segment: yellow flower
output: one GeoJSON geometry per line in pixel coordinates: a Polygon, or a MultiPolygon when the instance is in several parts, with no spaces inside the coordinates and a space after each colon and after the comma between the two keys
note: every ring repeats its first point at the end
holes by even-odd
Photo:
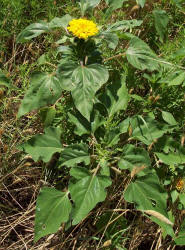
{"type": "Polygon", "coordinates": [[[67,28],[74,36],[85,40],[89,37],[96,35],[98,33],[98,29],[96,24],[92,21],[80,18],[81,19],[73,19],[69,22],[69,26],[67,28]]]}
{"type": "Polygon", "coordinates": [[[176,189],[179,191],[183,190],[185,185],[185,181],[183,179],[179,179],[176,184],[176,189]]]}

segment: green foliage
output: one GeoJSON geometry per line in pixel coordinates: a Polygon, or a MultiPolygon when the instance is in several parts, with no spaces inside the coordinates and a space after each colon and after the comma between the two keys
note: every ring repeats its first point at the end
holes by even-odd
{"type": "Polygon", "coordinates": [[[128,169],[134,173],[134,172],[140,176],[145,175],[145,172],[141,171],[147,167],[149,167],[151,164],[150,158],[147,152],[142,148],[137,148],[130,144],[128,144],[124,146],[122,150],[123,152],[121,156],[121,158],[118,163],[119,168],[122,169],[128,169]]]}
{"type": "Polygon", "coordinates": [[[60,129],[59,128],[55,128],[49,127],[45,129],[45,134],[37,135],[33,136],[31,139],[24,143],[20,145],[19,144],[19,149],[23,150],[27,153],[30,154],[35,161],[42,160],[45,162],[48,162],[53,154],[57,152],[61,152],[62,150],[62,146],[60,141],[61,133],[60,129]]]}
{"type": "Polygon", "coordinates": [[[81,11],[82,16],[84,16],[85,12],[90,10],[97,6],[100,2],[102,0],[80,0],[80,3],[79,3],[81,11]]]}
{"type": "MultiPolygon", "coordinates": [[[[51,52],[38,54],[37,60],[39,71],[32,74],[29,87],[22,101],[18,114],[18,118],[35,109],[40,109],[39,116],[45,128],[44,134],[38,134],[19,146],[19,149],[31,155],[34,161],[42,161],[46,163],[52,159],[53,154],[58,153],[51,171],[56,171],[53,183],[57,189],[44,187],[38,197],[35,224],[35,241],[48,234],[56,232],[62,223],[66,223],[67,227],[79,223],[86,218],[93,209],[109,195],[110,199],[109,208],[114,208],[106,187],[110,187],[111,191],[116,189],[117,181],[126,202],[135,204],[134,214],[138,210],[142,212],[163,229],[163,236],[170,235],[176,243],[182,246],[183,242],[184,227],[176,236],[172,227],[175,218],[175,205],[179,202],[183,207],[184,199],[184,192],[175,187],[176,178],[184,177],[183,165],[185,163],[182,133],[184,129],[184,120],[180,121],[176,112],[171,111],[170,95],[174,95],[177,84],[181,90],[181,99],[185,82],[185,75],[183,66],[173,64],[177,57],[181,63],[184,55],[183,48],[171,57],[172,63],[159,58],[160,46],[165,44],[169,19],[166,11],[153,9],[155,28],[162,43],[154,42],[150,29],[142,20],[124,20],[123,13],[121,9],[114,12],[110,21],[108,18],[114,10],[121,8],[126,0],[107,0],[104,11],[96,8],[101,0],[80,0],[79,4],[82,17],[96,18],[96,22],[101,24],[100,12],[107,24],[98,25],[99,33],[95,36],[84,40],[73,36],[66,29],[72,17],[67,14],[60,18],[49,18],[50,22],[43,21],[29,25],[17,37],[17,42],[25,42],[44,33],[48,33],[44,41],[48,43],[47,51],[51,47],[51,52]],[[145,29],[151,36],[141,40],[136,34],[143,38],[145,29]],[[53,65],[57,72],[48,73],[53,65]],[[60,187],[68,189],[66,193],[59,191],[60,187]],[[166,101],[167,105],[162,105],[162,100],[166,101]],[[117,19],[113,24],[114,14],[117,19]],[[57,32],[51,30],[59,28],[57,32]]],[[[129,227],[125,226],[122,230],[112,233],[110,237],[115,240],[113,247],[120,247],[119,242],[115,238],[121,239],[129,227]]],[[[4,74],[0,71],[0,83],[8,87],[10,83],[4,74]]],[[[143,19],[144,6],[146,1],[135,1],[140,7],[140,19],[143,19]]],[[[74,11],[78,17],[79,12],[74,6],[74,11]]],[[[174,102],[179,102],[177,97],[174,102]]]]}
{"type": "Polygon", "coordinates": [[[117,81],[108,86],[104,94],[100,97],[100,101],[104,104],[108,112],[109,117],[113,116],[115,114],[119,111],[122,110],[126,110],[128,104],[129,98],[128,90],[127,90],[124,77],[123,77],[121,81],[117,81]]]}
{"type": "Polygon", "coordinates": [[[105,188],[111,185],[111,181],[108,177],[104,176],[101,176],[93,174],[93,175],[88,173],[87,171],[86,173],[80,168],[72,168],[70,172],[71,176],[73,176],[76,180],[76,182],[71,182],[69,186],[69,190],[73,201],[75,202],[75,206],[72,212],[73,225],[77,224],[94,208],[97,203],[102,201],[106,198],[106,193],[105,188]]]}
{"type": "Polygon", "coordinates": [[[32,75],[30,83],[30,86],[22,102],[18,113],[18,117],[20,117],[28,112],[38,108],[43,107],[49,104],[54,104],[61,95],[62,93],[62,89],[60,85],[59,79],[54,75],[53,74],[43,73],[37,72],[32,75]]]}
{"type": "Polygon", "coordinates": [[[92,110],[93,106],[93,99],[96,92],[103,84],[107,82],[109,76],[108,72],[105,67],[102,66],[98,64],[91,64],[93,65],[85,66],[80,66],[75,69],[72,75],[72,81],[75,85],[72,90],[72,94],[76,107],[85,118],[89,121],[90,119],[90,114],[92,110]]]}
{"type": "Polygon", "coordinates": [[[18,35],[16,40],[18,44],[19,43],[22,43],[32,39],[44,33],[50,32],[53,28],[58,28],[63,27],[61,28],[66,28],[69,22],[72,18],[71,16],[67,14],[61,18],[55,18],[48,23],[44,22],[36,23],[32,24],[27,27],[18,35]]]}
{"type": "Polygon", "coordinates": [[[144,176],[138,177],[135,181],[130,183],[127,188],[124,194],[124,197],[126,201],[131,202],[135,202],[138,210],[153,210],[158,212],[162,214],[167,217],[168,217],[166,210],[166,204],[167,194],[163,188],[161,186],[158,178],[155,172],[151,172],[151,173],[144,176]]]}
{"type": "Polygon", "coordinates": [[[175,240],[174,238],[176,244],[179,245],[184,246],[185,244],[185,220],[184,220],[181,226],[181,228],[179,232],[177,237],[175,237],[175,240]]]}
{"type": "Polygon", "coordinates": [[[43,187],[45,188],[42,188],[37,199],[36,211],[35,222],[35,234],[34,241],[36,242],[42,237],[49,234],[57,232],[62,222],[67,222],[69,218],[69,217],[72,207],[71,203],[68,197],[68,193],[62,192],[59,191],[53,188],[43,187]]]}
{"type": "Polygon", "coordinates": [[[177,123],[172,114],[168,112],[164,111],[162,111],[162,116],[165,122],[166,121],[169,125],[173,125],[171,126],[176,125],[177,125],[177,123]]]}
{"type": "Polygon", "coordinates": [[[166,11],[162,10],[154,10],[153,12],[155,23],[155,27],[158,34],[160,38],[160,41],[163,42],[165,38],[167,29],[167,24],[168,26],[169,19],[167,15],[166,11]]]}
{"type": "Polygon", "coordinates": [[[138,4],[143,8],[145,4],[146,0],[136,0],[137,4],[138,4]]]}
{"type": "Polygon", "coordinates": [[[147,44],[138,38],[132,38],[130,42],[130,45],[126,52],[127,59],[130,64],[138,69],[143,70],[147,69],[149,71],[159,70],[159,67],[160,65],[155,54],[149,47],[147,44]]]}
{"type": "Polygon", "coordinates": [[[111,10],[112,11],[122,7],[123,3],[127,1],[128,0],[106,0],[106,2],[109,6],[111,10]]]}
{"type": "Polygon", "coordinates": [[[61,154],[60,166],[74,167],[79,163],[83,162],[87,165],[89,165],[90,161],[90,157],[88,153],[88,149],[86,144],[72,144],[64,149],[61,154]]]}

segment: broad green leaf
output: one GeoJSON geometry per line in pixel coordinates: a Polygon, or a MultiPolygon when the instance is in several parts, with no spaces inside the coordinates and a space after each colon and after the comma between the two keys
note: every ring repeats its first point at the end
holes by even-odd
{"type": "Polygon", "coordinates": [[[164,111],[162,111],[162,116],[164,120],[165,121],[170,125],[177,125],[177,123],[172,114],[168,112],[164,111]]]}
{"type": "Polygon", "coordinates": [[[115,145],[119,142],[120,138],[120,133],[121,135],[119,128],[120,127],[114,127],[107,131],[106,132],[104,139],[104,143],[105,142],[107,147],[111,147],[115,145]]]}
{"type": "Polygon", "coordinates": [[[78,167],[75,167],[71,168],[70,173],[70,175],[75,177],[76,180],[82,180],[80,179],[87,177],[89,174],[89,170],[87,168],[76,166],[78,167]]]}
{"type": "Polygon", "coordinates": [[[80,143],[82,144],[73,144],[64,148],[64,149],[61,153],[60,159],[59,161],[59,165],[62,166],[73,167],[80,163],[84,162],[85,166],[86,165],[90,164],[90,157],[88,152],[88,148],[86,144],[80,143]]]}
{"type": "Polygon", "coordinates": [[[62,89],[60,85],[60,83],[57,77],[52,74],[44,73],[37,72],[32,75],[29,88],[25,95],[18,112],[18,117],[20,117],[25,114],[33,110],[38,108],[43,107],[49,104],[54,104],[59,97],[60,97],[62,93],[62,89]]]}
{"type": "Polygon", "coordinates": [[[173,80],[168,81],[168,86],[174,86],[179,85],[183,83],[185,83],[185,71],[182,71],[178,72],[177,76],[172,79],[173,80]]]}
{"type": "Polygon", "coordinates": [[[72,80],[72,75],[75,69],[78,68],[79,65],[75,62],[71,60],[63,63],[61,63],[58,67],[57,72],[57,76],[60,82],[60,85],[62,89],[69,91],[73,90],[75,87],[75,86],[72,80]]]}
{"type": "Polygon", "coordinates": [[[121,134],[122,133],[126,133],[128,130],[130,123],[130,119],[132,118],[129,117],[124,120],[119,124],[121,134]]]}
{"type": "Polygon", "coordinates": [[[170,72],[166,77],[161,79],[160,81],[159,79],[159,83],[160,83],[164,84],[165,82],[168,86],[172,86],[181,85],[181,83],[184,87],[185,81],[185,71],[181,70],[177,70],[170,72]]]}
{"type": "Polygon", "coordinates": [[[75,126],[75,131],[74,129],[75,134],[80,135],[78,136],[82,136],[84,134],[90,134],[91,130],[91,127],[89,122],[80,114],[74,115],[70,113],[68,113],[69,121],[72,122],[75,126]]]}
{"type": "Polygon", "coordinates": [[[22,43],[32,39],[38,36],[43,33],[49,32],[54,28],[59,28],[61,27],[66,28],[69,22],[72,18],[70,15],[67,14],[61,18],[55,17],[57,18],[52,19],[49,23],[41,21],[42,22],[34,23],[26,27],[17,37],[16,42],[18,43],[22,43]]]}
{"type": "Polygon", "coordinates": [[[182,58],[182,60],[185,56],[185,48],[183,47],[179,49],[177,49],[177,51],[171,56],[174,58],[182,58]]]}
{"type": "Polygon", "coordinates": [[[175,202],[179,196],[179,192],[175,191],[177,190],[172,190],[171,193],[172,202],[175,203],[175,202]]]}
{"type": "Polygon", "coordinates": [[[74,84],[74,88],[72,91],[72,96],[76,107],[83,116],[89,121],[90,121],[90,114],[92,110],[93,106],[94,98],[96,91],[106,82],[107,82],[109,76],[108,72],[106,68],[99,64],[90,64],[92,65],[84,66],[80,66],[74,70],[73,74],[72,75],[72,81],[74,84]]]}
{"type": "Polygon", "coordinates": [[[161,161],[166,164],[169,165],[173,165],[184,164],[185,162],[185,149],[178,150],[178,148],[176,152],[171,152],[167,154],[161,153],[155,153],[160,160],[161,161]]]}
{"type": "Polygon", "coordinates": [[[179,195],[179,199],[181,203],[185,206],[185,193],[180,193],[179,195]]]}
{"type": "Polygon", "coordinates": [[[31,155],[34,161],[43,160],[44,162],[48,162],[54,153],[63,151],[62,150],[62,146],[60,140],[61,135],[61,131],[59,128],[55,128],[49,127],[45,129],[45,133],[43,134],[36,135],[34,136],[26,142],[18,146],[18,149],[23,150],[27,153],[31,155]]]}
{"type": "Polygon", "coordinates": [[[154,140],[159,138],[163,136],[166,132],[174,130],[173,129],[173,125],[171,128],[169,125],[161,123],[149,117],[143,118],[141,116],[137,116],[137,117],[132,118],[128,121],[130,125],[129,125],[132,130],[131,138],[136,139],[141,141],[147,145],[150,145],[154,140]]]}
{"type": "Polygon", "coordinates": [[[149,174],[144,176],[138,177],[135,181],[130,183],[127,188],[124,194],[125,201],[137,203],[136,204],[136,206],[138,210],[153,210],[158,212],[162,214],[168,218],[168,216],[166,210],[166,202],[168,195],[165,191],[161,186],[159,182],[159,180],[155,172],[153,172],[149,174]]]}
{"type": "Polygon", "coordinates": [[[181,246],[185,246],[185,218],[182,224],[179,232],[177,237],[174,238],[176,244],[181,246]]]}
{"type": "Polygon", "coordinates": [[[40,56],[37,61],[38,65],[42,65],[46,64],[47,60],[46,58],[46,54],[44,54],[40,56]]]}
{"type": "Polygon", "coordinates": [[[125,31],[129,29],[131,30],[132,28],[140,26],[143,22],[144,21],[140,20],[133,19],[131,20],[125,20],[119,21],[113,24],[108,26],[106,32],[108,31],[109,32],[113,32],[118,31],[125,30],[125,31]]]}
{"type": "Polygon", "coordinates": [[[118,44],[119,39],[117,35],[118,34],[113,33],[115,32],[104,31],[103,33],[102,31],[99,35],[99,36],[102,40],[106,41],[107,44],[109,48],[114,50],[117,46],[118,44]]]}
{"type": "Polygon", "coordinates": [[[37,199],[36,209],[35,224],[35,232],[34,241],[36,242],[42,237],[52,233],[56,233],[61,225],[61,223],[67,222],[68,221],[72,206],[70,201],[68,197],[68,193],[62,192],[55,189],[53,188],[46,187],[42,188],[37,199]]]}
{"type": "Polygon", "coordinates": [[[161,43],[162,42],[164,41],[167,30],[167,26],[169,21],[168,15],[167,15],[166,11],[162,10],[154,10],[153,12],[155,23],[155,27],[158,34],[160,38],[161,43]]]}
{"type": "Polygon", "coordinates": [[[123,3],[127,1],[128,0],[106,0],[106,2],[110,7],[112,10],[112,11],[122,7],[123,3]]]}
{"type": "Polygon", "coordinates": [[[98,110],[94,110],[91,124],[91,129],[92,133],[95,133],[96,130],[105,123],[105,120],[103,116],[101,116],[100,112],[98,110]]]}
{"type": "Polygon", "coordinates": [[[129,99],[129,96],[128,91],[126,87],[125,79],[123,77],[122,80],[121,80],[114,82],[106,88],[105,93],[100,97],[100,101],[106,106],[108,113],[109,117],[113,116],[116,113],[121,110],[126,110],[129,99]]]}
{"type": "Polygon", "coordinates": [[[108,161],[103,158],[99,161],[99,163],[101,167],[100,174],[104,176],[110,176],[110,167],[108,161]]]}
{"type": "Polygon", "coordinates": [[[79,3],[82,15],[83,17],[85,13],[85,12],[89,10],[90,10],[95,7],[99,4],[101,0],[80,0],[80,3],[79,3]]]}
{"type": "Polygon", "coordinates": [[[50,21],[49,25],[48,23],[50,29],[64,27],[62,28],[66,28],[67,27],[69,22],[73,19],[69,14],[68,14],[64,15],[64,16],[60,18],[56,17],[50,21]]]}
{"type": "Polygon", "coordinates": [[[166,155],[166,157],[168,153],[174,152],[172,153],[174,153],[178,156],[180,157],[181,156],[185,153],[184,149],[178,141],[179,140],[174,140],[173,138],[168,135],[164,135],[163,137],[159,138],[157,142],[155,143],[155,147],[156,151],[163,151],[166,155]]]}
{"type": "MultiPolygon", "coordinates": [[[[69,188],[72,200],[74,201],[75,205],[73,212],[73,217],[72,215],[73,220],[72,224],[74,225],[78,223],[87,216],[90,211],[95,207],[98,202],[103,202],[106,197],[106,192],[105,188],[111,185],[111,181],[109,177],[103,176],[97,176],[88,174],[87,173],[85,177],[83,171],[83,178],[79,179],[74,183],[70,183],[69,188]]],[[[73,171],[69,172],[75,179],[75,175],[73,171]]],[[[80,169],[77,170],[81,171],[80,169]]]]}
{"type": "Polygon", "coordinates": [[[137,173],[137,171],[139,176],[145,175],[145,174],[142,170],[147,167],[149,167],[151,164],[150,158],[147,151],[145,149],[133,146],[132,144],[128,144],[123,147],[123,152],[121,156],[121,158],[118,163],[119,168],[122,169],[128,169],[131,171],[135,170],[136,175],[137,173]]]}
{"type": "Polygon", "coordinates": [[[41,119],[44,124],[45,127],[47,127],[51,125],[56,115],[56,109],[53,107],[49,107],[41,109],[39,114],[40,114],[41,119]]]}
{"type": "Polygon", "coordinates": [[[171,235],[169,236],[174,237],[175,235],[173,228],[173,225],[170,225],[169,222],[173,223],[170,221],[167,223],[163,221],[165,220],[167,221],[170,219],[166,216],[164,216],[164,220],[162,221],[161,219],[154,217],[156,216],[151,216],[149,217],[150,219],[151,220],[156,223],[161,227],[162,231],[163,234],[162,234],[165,239],[166,235],[171,235]]]}
{"type": "Polygon", "coordinates": [[[22,43],[32,39],[33,38],[37,37],[38,36],[43,33],[49,32],[50,31],[48,23],[44,22],[39,22],[41,23],[34,23],[25,28],[17,37],[16,40],[17,43],[22,43]]]}
{"type": "Polygon", "coordinates": [[[130,45],[126,52],[127,59],[130,64],[136,68],[142,70],[154,71],[159,69],[159,60],[158,60],[156,55],[149,47],[146,43],[138,38],[132,38],[130,42],[130,45]]]}
{"type": "Polygon", "coordinates": [[[137,4],[138,4],[143,8],[145,4],[146,0],[136,0],[137,4]]]}

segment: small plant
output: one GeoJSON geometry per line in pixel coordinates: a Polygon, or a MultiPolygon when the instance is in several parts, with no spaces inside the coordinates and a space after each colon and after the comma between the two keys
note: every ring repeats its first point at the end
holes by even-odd
{"type": "MultiPolygon", "coordinates": [[[[52,187],[42,187],[37,199],[35,225],[35,241],[48,234],[57,232],[61,224],[75,225],[81,222],[98,203],[106,200],[107,190],[112,184],[115,172],[121,175],[128,175],[128,182],[123,191],[123,197],[129,203],[134,203],[136,208],[160,226],[166,235],[170,235],[175,242],[180,245],[185,244],[183,236],[185,232],[184,228],[178,228],[178,236],[173,229],[174,224],[173,203],[178,200],[184,210],[184,197],[182,180],[175,184],[179,176],[184,176],[185,152],[183,145],[174,140],[173,133],[182,129],[171,113],[161,110],[156,113],[148,111],[128,116],[126,112],[131,100],[144,101],[140,96],[128,93],[127,84],[127,77],[130,70],[136,69],[151,82],[158,75],[165,75],[169,68],[172,74],[178,67],[184,80],[175,75],[171,81],[171,85],[178,81],[183,84],[185,78],[184,67],[176,66],[158,57],[143,40],[131,33],[133,29],[142,25],[142,20],[124,20],[99,27],[95,22],[84,17],[89,11],[98,5],[100,1],[81,0],[80,5],[82,17],[78,19],[66,15],[61,18],[55,18],[48,23],[42,22],[31,24],[18,35],[17,42],[24,42],[57,28],[62,28],[65,33],[61,40],[57,41],[58,46],[57,51],[59,57],[56,72],[36,72],[32,74],[29,88],[23,99],[18,114],[18,118],[31,111],[50,105],[45,114],[46,126],[43,134],[36,135],[26,142],[20,145],[19,149],[31,155],[35,161],[49,162],[55,152],[60,154],[57,163],[58,170],[66,167],[70,175],[70,182],[63,192],[52,187]],[[52,123],[56,114],[55,109],[57,104],[63,97],[64,91],[70,92],[73,102],[73,106],[68,114],[69,122],[75,126],[74,133],[80,138],[73,144],[64,146],[61,140],[61,131],[60,126],[54,127],[52,123]],[[126,67],[119,74],[108,70],[108,62],[120,57],[124,59],[126,67]],[[104,48],[102,44],[106,43],[112,53],[116,47],[119,47],[119,36],[127,43],[119,54],[114,54],[108,58],[103,57],[104,48]]],[[[157,30],[160,36],[162,42],[165,34],[160,32],[161,25],[157,23],[157,30]]],[[[136,1],[143,7],[146,1],[136,1]]],[[[161,13],[156,11],[155,17],[161,13]]]]}

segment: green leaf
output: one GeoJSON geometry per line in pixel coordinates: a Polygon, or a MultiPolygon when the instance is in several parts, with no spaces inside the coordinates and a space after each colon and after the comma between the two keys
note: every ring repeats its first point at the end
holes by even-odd
{"type": "Polygon", "coordinates": [[[62,93],[62,89],[60,85],[60,83],[57,77],[51,74],[37,72],[32,75],[29,88],[25,95],[18,112],[18,117],[20,117],[25,114],[33,110],[38,108],[43,107],[49,104],[54,104],[59,97],[60,97],[62,93]]]}
{"type": "Polygon", "coordinates": [[[137,4],[138,4],[143,8],[145,4],[146,0],[136,0],[137,4]]]}
{"type": "Polygon", "coordinates": [[[59,161],[59,165],[62,166],[73,167],[77,165],[79,163],[84,162],[85,166],[86,165],[90,164],[90,157],[88,152],[88,148],[86,144],[80,143],[82,144],[73,144],[65,148],[64,149],[61,153],[60,159],[59,161]]]}
{"type": "Polygon", "coordinates": [[[99,4],[101,0],[80,0],[80,3],[79,3],[82,15],[83,17],[85,13],[85,12],[89,10],[90,10],[95,7],[99,4]]]}
{"type": "Polygon", "coordinates": [[[75,131],[74,129],[75,134],[80,135],[78,136],[82,136],[84,134],[90,134],[91,130],[91,127],[89,122],[80,114],[74,115],[70,113],[68,113],[69,121],[73,123],[75,126],[75,131]]]}
{"type": "Polygon", "coordinates": [[[83,116],[89,121],[90,121],[90,114],[92,110],[93,106],[94,98],[96,91],[106,82],[107,82],[109,76],[108,72],[106,68],[99,64],[90,64],[92,65],[84,66],[80,66],[74,70],[72,77],[72,83],[73,81],[75,87],[72,91],[72,95],[76,107],[83,116]]]}
{"type": "MultiPolygon", "coordinates": [[[[66,61],[68,62],[64,62],[59,65],[57,71],[57,78],[59,79],[62,89],[69,91],[73,90],[75,87],[74,83],[72,81],[72,75],[75,69],[78,68],[79,65],[75,62],[71,60],[66,61]]],[[[60,47],[61,49],[61,46],[60,47]]]]}
{"type": "Polygon", "coordinates": [[[75,177],[76,180],[81,180],[83,178],[87,177],[89,174],[89,170],[83,167],[76,166],[76,167],[71,168],[70,173],[70,175],[75,177]]]}
{"type": "Polygon", "coordinates": [[[159,138],[163,136],[166,132],[174,130],[173,129],[173,127],[169,127],[169,125],[164,124],[157,121],[152,118],[149,117],[143,118],[140,116],[136,116],[138,117],[131,118],[128,121],[132,130],[132,135],[130,136],[134,139],[140,140],[141,141],[147,145],[150,145],[154,140],[159,138]]]}
{"type": "Polygon", "coordinates": [[[104,143],[105,142],[107,147],[111,147],[115,145],[119,142],[120,138],[120,133],[121,135],[119,128],[120,127],[116,127],[112,128],[107,131],[106,132],[104,139],[104,143]]]}
{"type": "Polygon", "coordinates": [[[100,174],[104,176],[110,176],[110,167],[108,161],[103,158],[99,161],[99,163],[101,167],[100,174]]]}
{"type": "Polygon", "coordinates": [[[153,12],[155,23],[155,27],[158,34],[160,38],[160,41],[163,42],[165,38],[167,30],[167,26],[169,21],[168,15],[167,15],[166,11],[162,10],[154,10],[153,12]]]}
{"type": "Polygon", "coordinates": [[[185,244],[185,218],[181,226],[180,232],[179,232],[177,237],[174,238],[176,244],[182,246],[184,246],[185,244]]]}
{"type": "Polygon", "coordinates": [[[128,0],[106,0],[106,2],[110,7],[112,10],[112,11],[122,7],[123,3],[127,1],[128,0]]]}
{"type": "Polygon", "coordinates": [[[47,63],[46,54],[44,54],[40,56],[37,61],[38,65],[43,65],[47,63]]]}
{"type": "Polygon", "coordinates": [[[126,110],[129,99],[129,96],[128,91],[126,87],[125,79],[124,76],[121,80],[114,82],[110,85],[109,85],[105,91],[105,93],[100,97],[100,101],[106,106],[108,113],[109,117],[113,116],[116,113],[121,110],[126,110]]]}
{"type": "Polygon", "coordinates": [[[57,28],[61,28],[59,27],[65,28],[67,27],[69,22],[73,19],[69,14],[68,14],[64,15],[64,16],[60,18],[56,17],[50,21],[49,26],[50,29],[57,28]]]}
{"type": "Polygon", "coordinates": [[[107,32],[112,32],[124,30],[125,31],[129,29],[131,30],[135,27],[141,26],[140,25],[144,22],[141,20],[131,19],[133,20],[125,20],[119,21],[113,24],[108,26],[106,32],[109,31],[107,32]]]}
{"type": "Polygon", "coordinates": [[[67,27],[69,22],[72,18],[70,15],[67,14],[61,18],[56,17],[49,22],[49,23],[41,21],[38,23],[34,23],[26,27],[17,37],[16,42],[18,43],[22,43],[32,39],[38,36],[43,33],[49,32],[54,28],[58,28],[62,27],[65,28],[67,27]]]}
{"type": "Polygon", "coordinates": [[[130,42],[130,45],[126,52],[127,59],[130,64],[136,68],[141,70],[145,70],[147,69],[149,71],[159,70],[159,60],[157,60],[157,56],[156,55],[149,47],[146,43],[138,38],[132,38],[130,42]]]}
{"type": "Polygon", "coordinates": [[[91,129],[92,133],[95,133],[96,130],[105,123],[105,118],[102,116],[101,115],[99,111],[98,110],[94,110],[93,115],[92,121],[91,124],[91,129]]]}
{"type": "Polygon", "coordinates": [[[18,146],[18,149],[23,150],[27,153],[31,155],[34,161],[43,160],[44,162],[48,162],[54,153],[63,151],[62,150],[62,146],[60,140],[61,135],[61,131],[59,128],[55,128],[49,127],[45,129],[45,134],[41,134],[33,136],[33,137],[26,142],[18,146]]]}
{"type": "Polygon", "coordinates": [[[61,224],[68,221],[72,206],[70,201],[68,197],[68,193],[62,192],[59,191],[53,188],[46,187],[42,188],[37,199],[36,209],[35,226],[35,232],[34,241],[36,242],[42,237],[49,234],[57,232],[61,224]]]}
{"type": "Polygon", "coordinates": [[[180,193],[179,195],[179,199],[181,203],[185,206],[185,193],[180,193]]]}
{"type": "Polygon", "coordinates": [[[37,37],[38,36],[43,33],[49,32],[50,31],[48,23],[44,22],[39,22],[41,23],[34,23],[25,28],[17,37],[16,40],[17,43],[22,43],[32,39],[33,38],[37,37]]]}
{"type": "Polygon", "coordinates": [[[175,235],[173,229],[173,225],[170,223],[172,223],[167,216],[163,216],[163,214],[161,218],[160,213],[158,217],[158,214],[156,218],[156,216],[151,216],[149,217],[152,221],[156,223],[161,227],[162,231],[162,235],[165,239],[166,235],[170,235],[173,238],[175,235]],[[164,222],[165,221],[167,222],[164,222]]]}
{"type": "Polygon", "coordinates": [[[168,165],[173,165],[184,164],[185,162],[185,149],[183,148],[181,148],[181,150],[176,149],[178,150],[175,152],[171,152],[167,154],[161,153],[155,153],[159,159],[159,160],[168,165]]]}
{"type": "Polygon", "coordinates": [[[40,115],[42,122],[43,122],[45,127],[47,127],[51,125],[56,115],[56,109],[53,107],[46,107],[48,108],[44,108],[40,110],[40,115]]]}
{"type": "Polygon", "coordinates": [[[173,86],[182,85],[180,84],[185,83],[185,71],[177,71],[179,72],[175,72],[174,77],[168,81],[168,86],[173,86]]]}
{"type": "Polygon", "coordinates": [[[129,202],[133,202],[136,203],[136,206],[138,210],[153,210],[158,212],[162,214],[168,218],[168,216],[166,210],[166,202],[168,195],[165,191],[161,186],[159,182],[159,180],[155,172],[153,172],[149,174],[144,176],[138,177],[135,181],[130,183],[125,192],[124,195],[125,200],[129,202]]]}
{"type": "Polygon", "coordinates": [[[128,144],[123,147],[123,152],[121,156],[121,158],[118,163],[119,168],[122,169],[128,169],[133,172],[134,168],[140,177],[141,176],[145,175],[145,173],[139,170],[143,170],[145,166],[145,168],[150,166],[151,164],[150,158],[147,151],[142,148],[136,147],[130,144],[128,144]],[[142,168],[140,167],[143,167],[143,169],[142,168]]]}
{"type": "Polygon", "coordinates": [[[162,116],[164,120],[165,121],[170,125],[177,125],[177,123],[172,114],[168,112],[164,111],[162,111],[162,116]]]}
{"type": "Polygon", "coordinates": [[[117,46],[118,44],[119,39],[117,35],[118,34],[112,33],[114,32],[105,31],[103,33],[102,31],[99,35],[99,36],[102,40],[106,41],[107,44],[109,48],[114,50],[117,46]]]}
{"type": "MultiPolygon", "coordinates": [[[[95,207],[98,202],[103,202],[106,197],[106,192],[105,188],[111,185],[111,181],[109,177],[103,176],[97,176],[88,174],[87,173],[85,177],[83,172],[84,177],[79,180],[79,179],[74,183],[70,183],[69,188],[72,200],[74,201],[75,205],[73,212],[73,222],[72,224],[74,225],[78,223],[87,216],[88,213],[95,207]]],[[[77,177],[76,176],[72,170],[70,173],[75,179],[77,177]]],[[[80,171],[82,170],[78,169],[80,173],[80,171]]]]}

